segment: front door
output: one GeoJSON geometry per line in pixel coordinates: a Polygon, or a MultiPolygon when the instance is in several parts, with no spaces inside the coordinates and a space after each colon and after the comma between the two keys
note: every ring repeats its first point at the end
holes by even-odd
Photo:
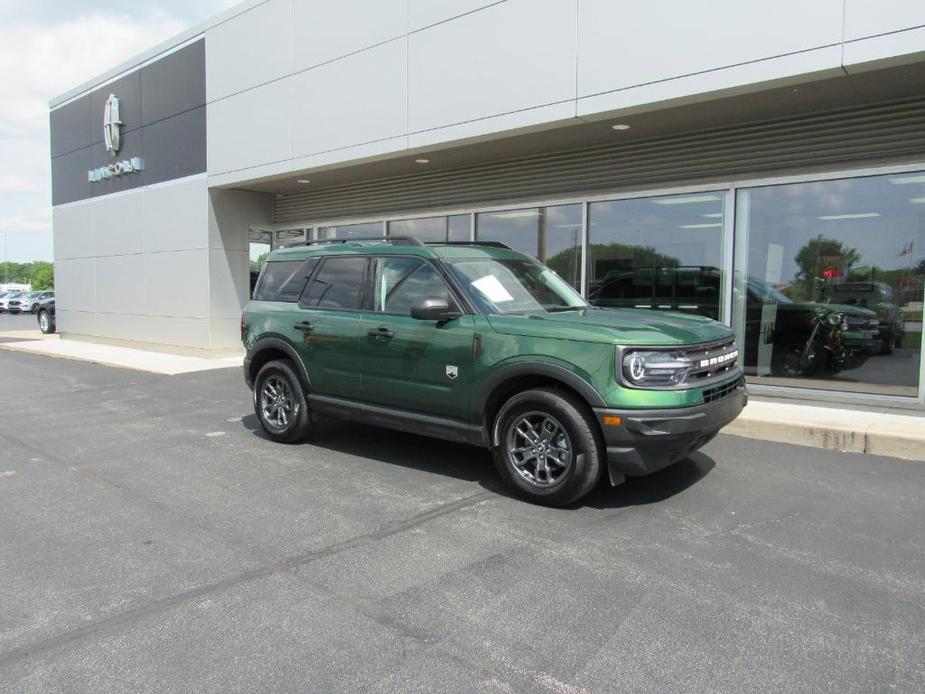
{"type": "Polygon", "coordinates": [[[469,402],[469,389],[472,375],[474,322],[470,314],[440,324],[411,318],[411,306],[421,299],[438,298],[447,300],[451,307],[455,305],[452,294],[440,273],[431,263],[421,258],[406,256],[376,258],[373,276],[373,310],[364,312],[358,340],[364,397],[367,402],[466,421],[469,402]]]}

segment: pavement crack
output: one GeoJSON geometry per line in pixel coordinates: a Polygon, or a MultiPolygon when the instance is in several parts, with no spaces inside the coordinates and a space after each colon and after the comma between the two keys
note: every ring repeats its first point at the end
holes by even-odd
{"type": "Polygon", "coordinates": [[[0,667],[6,666],[22,659],[42,654],[96,634],[151,616],[163,613],[211,594],[223,591],[241,584],[289,571],[327,557],[367,545],[400,533],[414,529],[430,521],[478,504],[496,495],[489,491],[484,491],[438,506],[405,519],[388,523],[373,532],[360,535],[318,549],[292,556],[269,565],[249,570],[219,581],[163,598],[150,604],[120,613],[105,619],[70,630],[36,643],[22,645],[0,654],[0,667]]]}

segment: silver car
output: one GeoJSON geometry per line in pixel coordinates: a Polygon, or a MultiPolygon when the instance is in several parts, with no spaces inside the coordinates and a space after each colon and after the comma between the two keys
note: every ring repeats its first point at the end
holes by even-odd
{"type": "Polygon", "coordinates": [[[22,313],[36,313],[42,302],[54,296],[54,293],[49,291],[23,293],[18,298],[12,299],[8,303],[7,309],[11,314],[22,313]]]}
{"type": "Polygon", "coordinates": [[[11,291],[0,294],[0,314],[8,310],[8,305],[10,301],[15,300],[19,298],[22,292],[11,291]]]}

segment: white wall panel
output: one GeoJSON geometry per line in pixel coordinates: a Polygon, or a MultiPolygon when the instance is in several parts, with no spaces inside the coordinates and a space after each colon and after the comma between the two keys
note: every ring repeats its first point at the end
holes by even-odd
{"type": "MultiPolygon", "coordinates": [[[[846,71],[855,73],[871,69],[876,69],[888,64],[906,64],[920,61],[925,50],[925,26],[917,28],[899,31],[844,43],[843,62],[846,71]]],[[[917,86],[910,86],[910,90],[915,90],[917,86]]]]}
{"type": "Polygon", "coordinates": [[[292,70],[292,44],[289,0],[270,0],[207,30],[206,35],[206,85],[207,101],[212,101],[289,74],[292,70]]]}
{"type": "Polygon", "coordinates": [[[97,335],[96,321],[96,314],[88,312],[65,310],[60,308],[60,298],[56,310],[56,326],[58,334],[72,334],[89,336],[93,336],[97,335]]]}
{"type": "Polygon", "coordinates": [[[615,3],[611,0],[579,0],[578,95],[582,96],[625,88],[839,43],[842,35],[842,0],[776,0],[715,0],[709,3],[684,2],[666,3],[615,3]]]}
{"type": "Polygon", "coordinates": [[[462,15],[495,3],[498,0],[409,0],[409,30],[415,30],[462,15]]]}
{"type": "Polygon", "coordinates": [[[93,254],[93,227],[91,203],[80,203],[53,208],[54,250],[55,260],[79,257],[86,257],[93,254]]]}
{"type": "Polygon", "coordinates": [[[94,235],[93,256],[110,256],[137,253],[142,253],[146,219],[142,213],[141,204],[145,193],[134,191],[97,198],[90,203],[92,211],[94,235]]]}
{"type": "Polygon", "coordinates": [[[292,93],[300,95],[292,109],[292,154],[297,157],[405,134],[407,129],[407,97],[405,76],[407,57],[406,39],[402,38],[299,74],[290,78],[292,93]]]}
{"type": "Polygon", "coordinates": [[[401,36],[407,31],[407,0],[336,0],[299,0],[292,3],[292,19],[294,70],[297,71],[317,65],[401,36]]]}
{"type": "Polygon", "coordinates": [[[224,251],[220,249],[209,249],[209,264],[207,276],[209,281],[208,293],[209,297],[209,314],[212,319],[220,318],[224,319],[239,318],[243,307],[249,298],[249,251],[224,251]]]}
{"type": "Polygon", "coordinates": [[[95,267],[93,258],[76,258],[74,259],[64,259],[56,261],[55,266],[56,308],[67,311],[96,311],[95,286],[95,267]]]}
{"type": "Polygon", "coordinates": [[[140,308],[146,305],[145,286],[145,255],[132,255],[99,257],[94,259],[95,269],[95,288],[97,303],[96,308],[97,312],[118,313],[141,313],[140,308]]]}
{"type": "MultiPolygon", "coordinates": [[[[844,32],[846,41],[912,28],[925,25],[925,2],[921,0],[845,0],[845,25],[844,32]]],[[[920,48],[925,51],[925,44],[920,48]]]]}
{"type": "Polygon", "coordinates": [[[206,202],[207,190],[207,182],[205,176],[150,188],[139,197],[140,217],[143,222],[142,241],[142,248],[145,253],[202,248],[208,245],[207,206],[206,202]]]}
{"type": "MultiPolygon", "coordinates": [[[[208,105],[208,170],[211,175],[289,159],[291,155],[291,121],[292,115],[291,78],[268,84],[208,105]]],[[[311,99],[314,108],[321,110],[322,103],[311,99]]],[[[308,100],[303,96],[299,101],[303,104],[308,100]]]]}
{"type": "Polygon", "coordinates": [[[575,0],[544,0],[541,12],[530,0],[509,0],[503,3],[409,35],[409,121],[413,132],[567,100],[575,97],[576,19],[575,0]]]}
{"type": "Polygon", "coordinates": [[[198,249],[148,254],[144,256],[143,286],[146,299],[143,312],[134,308],[126,313],[143,313],[147,315],[204,318],[209,317],[209,249],[198,249]]]}

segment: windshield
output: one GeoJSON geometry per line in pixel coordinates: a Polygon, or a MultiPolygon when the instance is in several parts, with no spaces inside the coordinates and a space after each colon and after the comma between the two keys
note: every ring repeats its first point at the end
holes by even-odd
{"type": "Polygon", "coordinates": [[[776,289],[756,278],[750,277],[747,282],[749,292],[753,294],[758,301],[765,304],[788,304],[793,302],[787,297],[776,289]]]}
{"type": "Polygon", "coordinates": [[[538,263],[524,259],[505,259],[483,258],[448,261],[450,269],[480,309],[489,314],[518,314],[551,312],[583,309],[588,306],[584,299],[553,271],[538,263]]]}

